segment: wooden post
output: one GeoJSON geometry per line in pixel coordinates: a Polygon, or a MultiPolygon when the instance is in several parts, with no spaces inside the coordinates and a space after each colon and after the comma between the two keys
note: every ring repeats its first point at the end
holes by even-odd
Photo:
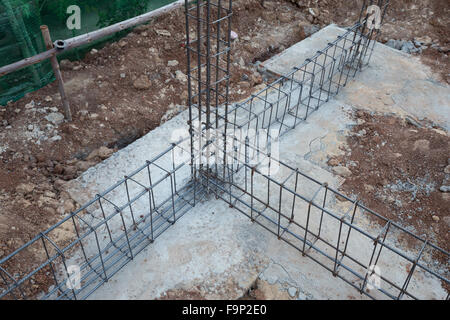
{"type": "MultiPolygon", "coordinates": [[[[64,84],[56,54],[53,54],[50,58],[51,63],[57,83],[62,102],[66,120],[72,121],[70,106],[69,102],[65,93],[64,84]]],[[[47,50],[53,49],[53,45],[49,31],[48,26],[44,25],[40,27],[47,50]]]]}

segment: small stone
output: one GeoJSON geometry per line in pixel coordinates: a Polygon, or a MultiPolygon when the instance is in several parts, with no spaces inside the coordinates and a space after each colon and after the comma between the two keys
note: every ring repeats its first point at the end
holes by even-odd
{"type": "Polygon", "coordinates": [[[316,8],[308,8],[308,11],[310,15],[314,17],[318,17],[319,15],[319,10],[316,8]]]}
{"type": "Polygon", "coordinates": [[[278,15],[278,20],[283,23],[287,23],[292,21],[292,17],[290,13],[286,12],[283,12],[278,15]]]}
{"type": "Polygon", "coordinates": [[[150,88],[151,86],[151,82],[146,75],[141,75],[140,77],[136,79],[133,83],[134,88],[138,89],[139,90],[146,90],[150,88]]]}
{"type": "Polygon", "coordinates": [[[56,198],[56,194],[52,192],[47,190],[47,191],[44,192],[44,196],[47,197],[55,199],[56,198]]]}
{"type": "Polygon", "coordinates": [[[54,135],[56,136],[51,137],[49,140],[53,142],[55,142],[60,140],[63,138],[59,135],[54,135]]]}
{"type": "Polygon", "coordinates": [[[25,109],[31,109],[35,107],[35,104],[33,100],[31,102],[25,105],[25,109]]]}
{"type": "Polygon", "coordinates": [[[122,78],[122,79],[126,77],[126,74],[124,73],[120,73],[120,78],[122,78]]]}
{"type": "Polygon", "coordinates": [[[94,161],[80,161],[76,164],[79,170],[84,172],[84,171],[88,170],[88,169],[96,164],[94,161]]]}
{"type": "Polygon", "coordinates": [[[450,186],[446,186],[444,185],[442,186],[441,186],[439,190],[442,192],[450,192],[450,186]]]}
{"type": "Polygon", "coordinates": [[[447,165],[445,169],[444,168],[444,173],[449,174],[450,174],[450,165],[447,165]]]}
{"type": "Polygon", "coordinates": [[[17,114],[20,113],[21,109],[17,108],[19,109],[15,109],[15,113],[17,114]]]}
{"type": "Polygon", "coordinates": [[[442,194],[441,192],[442,199],[445,201],[449,201],[450,203],[450,193],[444,192],[442,194]]]}
{"type": "Polygon", "coordinates": [[[297,288],[293,287],[290,287],[288,290],[288,292],[290,296],[291,298],[292,296],[292,298],[296,296],[297,292],[297,288]]]}
{"type": "Polygon", "coordinates": [[[246,81],[242,81],[238,83],[238,86],[242,88],[246,88],[246,89],[250,88],[250,83],[246,81]]]}
{"type": "Polygon", "coordinates": [[[29,131],[33,131],[34,129],[34,125],[31,124],[27,126],[27,130],[29,131]]]}
{"type": "Polygon", "coordinates": [[[98,50],[94,48],[89,52],[93,55],[94,55],[98,53],[98,50]]]}
{"type": "Polygon", "coordinates": [[[53,99],[49,96],[46,96],[44,100],[47,102],[52,102],[53,99]]]}
{"type": "Polygon", "coordinates": [[[239,67],[240,65],[243,69],[245,66],[245,61],[242,56],[241,58],[240,56],[239,63],[239,67]]]}
{"type": "Polygon", "coordinates": [[[428,151],[429,149],[430,142],[428,140],[424,139],[420,139],[420,140],[415,141],[414,145],[413,150],[414,151],[418,150],[422,152],[428,151]]]}
{"type": "Polygon", "coordinates": [[[363,129],[359,131],[358,130],[357,136],[360,136],[361,137],[366,135],[367,133],[368,132],[364,129],[363,129]]]}
{"type": "Polygon", "coordinates": [[[62,174],[64,171],[64,167],[60,164],[56,164],[53,170],[53,172],[56,174],[62,174]]]}
{"type": "Polygon", "coordinates": [[[253,85],[258,85],[262,83],[263,81],[263,79],[260,73],[258,72],[254,72],[251,76],[251,81],[255,84],[253,85]]]}
{"type": "Polygon", "coordinates": [[[27,207],[31,206],[31,202],[25,199],[21,199],[17,202],[21,207],[25,208],[29,208],[27,207]]]}
{"type": "Polygon", "coordinates": [[[70,176],[75,175],[77,171],[77,168],[74,166],[68,166],[64,167],[64,174],[70,176]]]}
{"type": "Polygon", "coordinates": [[[168,62],[168,66],[171,67],[177,66],[179,63],[177,60],[171,60],[169,61],[168,62]]]}
{"type": "Polygon", "coordinates": [[[99,158],[103,160],[111,156],[114,152],[114,150],[103,146],[91,152],[86,159],[87,161],[92,160],[98,157],[99,158]]]}
{"type": "Polygon", "coordinates": [[[349,177],[352,173],[347,167],[341,166],[335,166],[337,167],[333,167],[332,170],[334,173],[343,177],[349,177]]]}
{"type": "Polygon", "coordinates": [[[51,113],[45,117],[46,120],[54,124],[54,125],[58,125],[64,122],[64,115],[58,112],[53,112],[51,113]]]}
{"type": "Polygon", "coordinates": [[[46,214],[51,215],[55,215],[56,213],[55,209],[51,207],[45,207],[43,210],[46,214]]]}
{"type": "Polygon", "coordinates": [[[386,46],[388,46],[395,49],[400,50],[402,47],[404,43],[405,42],[401,40],[397,40],[391,39],[386,42],[386,46]]]}
{"type": "Polygon", "coordinates": [[[437,133],[444,136],[447,136],[447,132],[443,130],[435,128],[432,129],[432,130],[437,133]]]}
{"type": "Polygon", "coordinates": [[[175,73],[176,77],[176,79],[180,81],[181,82],[187,82],[187,77],[181,70],[177,70],[175,73]]]}
{"type": "Polygon", "coordinates": [[[56,179],[53,184],[55,188],[56,189],[60,191],[64,190],[66,185],[66,181],[60,179],[56,179]]]}
{"type": "Polygon", "coordinates": [[[366,192],[373,192],[375,189],[373,186],[366,184],[364,184],[364,188],[366,192]]]}
{"type": "Polygon", "coordinates": [[[230,36],[231,34],[231,40],[235,40],[238,39],[238,35],[235,31],[231,31],[230,36]]]}
{"type": "Polygon", "coordinates": [[[63,205],[58,207],[57,212],[62,215],[63,214],[69,213],[74,211],[75,210],[75,206],[73,201],[70,199],[68,200],[66,200],[63,205]]]}
{"type": "Polygon", "coordinates": [[[339,161],[337,159],[333,158],[329,160],[328,163],[330,166],[339,166],[339,161]]]}
{"type": "Polygon", "coordinates": [[[20,183],[16,188],[16,192],[20,194],[26,194],[30,193],[35,189],[35,185],[28,183],[20,183]]]}
{"type": "Polygon", "coordinates": [[[126,41],[122,40],[118,42],[119,46],[123,48],[123,47],[127,46],[128,43],[126,41]]]}
{"type": "Polygon", "coordinates": [[[416,38],[414,40],[420,44],[423,45],[427,45],[425,46],[431,45],[433,41],[432,38],[426,35],[425,36],[416,38]]]}
{"type": "Polygon", "coordinates": [[[401,51],[411,54],[412,53],[421,53],[422,51],[422,49],[420,48],[416,48],[413,42],[412,41],[408,41],[404,43],[401,48],[401,51]]]}
{"type": "Polygon", "coordinates": [[[439,222],[440,218],[438,216],[434,215],[433,214],[432,218],[435,222],[439,222]]]}
{"type": "Polygon", "coordinates": [[[40,196],[37,202],[39,207],[48,206],[52,207],[53,208],[57,208],[59,204],[58,201],[52,198],[46,197],[42,195],[43,196],[40,196]]]}
{"type": "Polygon", "coordinates": [[[257,70],[258,72],[264,74],[267,70],[266,66],[265,68],[261,63],[259,66],[258,64],[257,70]]]}
{"type": "Polygon", "coordinates": [[[157,29],[155,30],[157,34],[162,36],[171,37],[171,33],[170,32],[166,30],[157,29]]]}

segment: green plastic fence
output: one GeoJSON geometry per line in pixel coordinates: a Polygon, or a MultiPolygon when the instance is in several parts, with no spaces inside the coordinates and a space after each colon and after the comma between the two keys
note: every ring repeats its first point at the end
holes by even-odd
{"type": "MultiPolygon", "coordinates": [[[[130,18],[155,9],[176,1],[174,0],[0,0],[0,67],[34,55],[45,50],[40,28],[41,25],[48,25],[53,40],[65,39],[89,32],[130,18]],[[67,12],[67,8],[72,5],[76,5],[80,8],[81,28],[69,30],[66,23],[71,14],[67,12]]],[[[6,105],[8,101],[14,101],[22,97],[27,93],[39,89],[54,80],[54,77],[49,60],[45,62],[24,68],[0,78],[0,106],[6,105]]],[[[99,46],[106,41],[115,40],[125,34],[121,32],[85,46],[74,49],[57,57],[61,59],[79,59],[94,46],[99,46]]]]}

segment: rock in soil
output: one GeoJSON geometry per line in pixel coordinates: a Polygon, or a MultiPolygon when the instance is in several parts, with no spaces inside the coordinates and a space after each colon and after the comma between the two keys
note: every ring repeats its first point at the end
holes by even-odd
{"type": "Polygon", "coordinates": [[[341,166],[335,166],[337,167],[333,167],[332,170],[334,173],[343,177],[348,177],[352,175],[352,173],[347,167],[341,166]]]}
{"type": "Polygon", "coordinates": [[[138,89],[139,90],[146,90],[150,88],[151,86],[151,82],[146,75],[141,75],[140,77],[136,79],[133,83],[134,88],[138,89]]]}

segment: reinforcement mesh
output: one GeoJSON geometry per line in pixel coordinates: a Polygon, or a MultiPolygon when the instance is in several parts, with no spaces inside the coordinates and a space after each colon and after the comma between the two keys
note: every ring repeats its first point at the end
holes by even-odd
{"type": "MultiPolygon", "coordinates": [[[[40,30],[40,25],[48,25],[53,40],[69,38],[99,29],[169,4],[176,0],[0,0],[0,67],[4,66],[45,51],[45,47],[40,30]],[[69,30],[66,23],[71,14],[67,12],[67,8],[72,5],[76,5],[80,8],[81,28],[69,30]]],[[[13,101],[22,97],[27,93],[41,88],[54,80],[50,62],[46,61],[17,71],[0,78],[0,105],[6,105],[8,101],[13,101]]],[[[120,32],[94,42],[82,47],[71,50],[59,56],[58,59],[81,59],[92,47],[100,46],[107,41],[115,40],[123,36],[127,32],[120,32]]]]}

